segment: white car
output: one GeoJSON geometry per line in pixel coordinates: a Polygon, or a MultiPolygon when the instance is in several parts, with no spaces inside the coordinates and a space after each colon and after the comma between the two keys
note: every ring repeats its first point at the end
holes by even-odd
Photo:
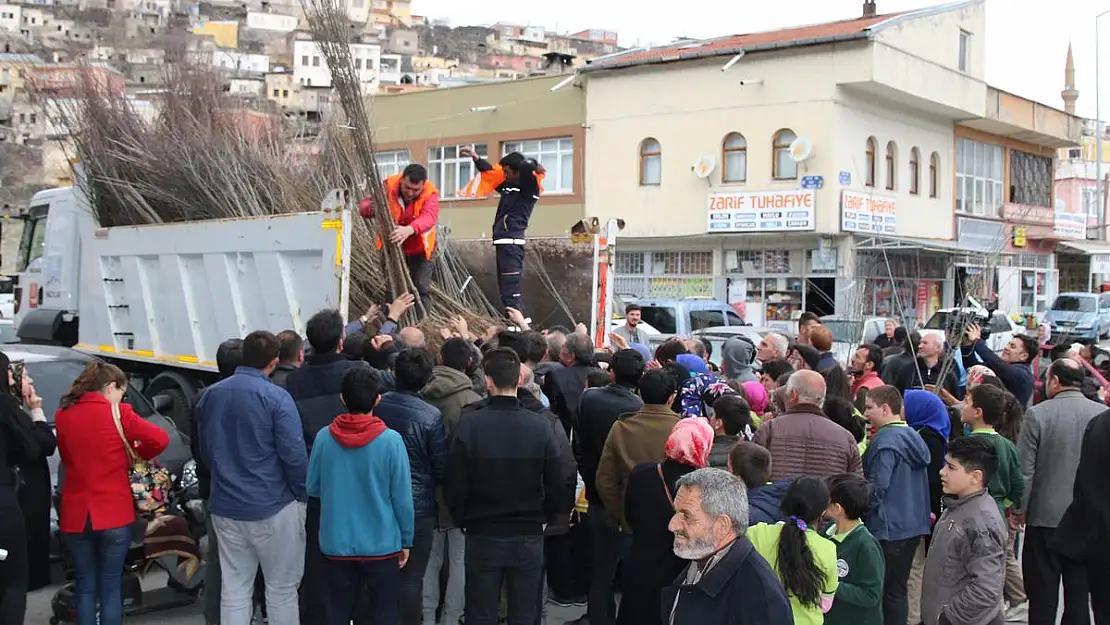
{"type": "MultiPolygon", "coordinates": [[[[993,352],[1000,353],[1014,336],[1020,334],[1025,334],[1025,329],[1012,321],[1006,313],[997,310],[988,314],[986,309],[965,307],[962,312],[976,314],[989,317],[990,334],[986,340],[987,345],[993,352]]],[[[961,311],[956,308],[948,308],[939,310],[933,314],[920,331],[921,336],[932,334],[944,339],[949,317],[961,311]]]]}

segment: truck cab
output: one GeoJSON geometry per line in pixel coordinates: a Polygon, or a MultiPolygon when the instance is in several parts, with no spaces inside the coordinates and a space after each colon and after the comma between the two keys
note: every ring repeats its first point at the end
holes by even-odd
{"type": "Polygon", "coordinates": [[[74,187],[62,187],[38,192],[33,196],[27,213],[19,247],[14,288],[14,320],[18,335],[26,343],[73,345],[78,341],[78,321],[81,247],[82,231],[92,234],[93,226],[92,215],[74,187]]]}

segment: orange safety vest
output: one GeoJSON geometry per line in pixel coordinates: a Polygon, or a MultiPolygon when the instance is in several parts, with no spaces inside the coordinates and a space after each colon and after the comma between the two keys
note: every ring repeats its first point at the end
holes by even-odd
{"type": "MultiPolygon", "coordinates": [[[[389,209],[395,223],[400,219],[404,211],[404,202],[400,195],[400,182],[403,174],[395,174],[386,179],[384,186],[389,209]]],[[[426,181],[422,191],[413,203],[413,216],[414,220],[420,216],[424,203],[432,194],[437,192],[436,188],[430,181],[426,181]]],[[[436,228],[434,227],[419,235],[423,242],[425,256],[429,261],[432,257],[434,252],[436,240],[436,228]]],[[[377,249],[381,250],[383,246],[382,238],[379,236],[376,241],[377,249]]]]}
{"type": "MultiPolygon", "coordinates": [[[[475,198],[482,198],[491,195],[499,186],[505,182],[505,175],[501,165],[493,165],[493,169],[477,173],[458,193],[458,197],[475,198]]],[[[545,177],[544,173],[534,172],[540,194],[543,195],[543,181],[545,177]]]]}

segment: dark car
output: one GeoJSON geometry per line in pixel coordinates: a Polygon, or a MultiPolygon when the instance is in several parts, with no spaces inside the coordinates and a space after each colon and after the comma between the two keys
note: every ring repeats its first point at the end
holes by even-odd
{"type": "MultiPolygon", "coordinates": [[[[42,407],[49,422],[53,423],[61,398],[84,368],[93,357],[68,348],[53,346],[18,344],[0,345],[0,350],[13,361],[22,361],[35,386],[36,391],[43,401],[42,407]]],[[[137,389],[129,389],[123,400],[130,404],[136,413],[169,433],[170,443],[158,459],[175,476],[180,476],[184,467],[191,459],[189,438],[177,430],[172,421],[161,415],[145,396],[137,389]]],[[[55,488],[65,476],[57,451],[48,461],[55,488]]],[[[52,511],[52,528],[57,529],[56,511],[52,511]]]]}

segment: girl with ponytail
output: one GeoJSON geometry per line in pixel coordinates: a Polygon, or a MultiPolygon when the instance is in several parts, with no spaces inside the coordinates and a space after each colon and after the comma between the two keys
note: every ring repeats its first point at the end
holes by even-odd
{"type": "Polygon", "coordinates": [[[823,480],[812,477],[799,477],[789,485],[781,503],[781,509],[786,521],[773,524],[756,524],[748,529],[747,535],[757,551],[765,558],[782,582],[791,603],[795,625],[821,625],[824,613],[831,608],[838,581],[836,545],[817,534],[818,525],[830,501],[828,488],[823,480]]]}

